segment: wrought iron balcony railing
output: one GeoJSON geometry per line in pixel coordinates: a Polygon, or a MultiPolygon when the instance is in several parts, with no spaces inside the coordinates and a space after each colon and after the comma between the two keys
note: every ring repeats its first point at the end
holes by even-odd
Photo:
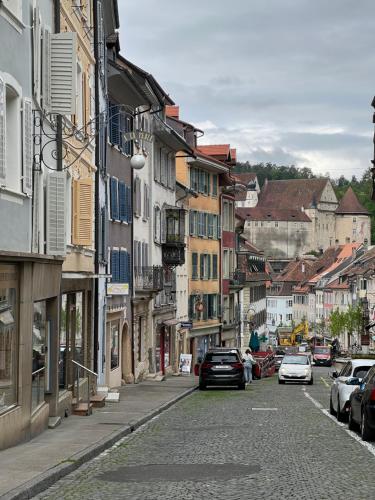
{"type": "Polygon", "coordinates": [[[149,266],[147,267],[135,267],[134,272],[134,283],[136,291],[153,291],[157,292],[163,289],[164,280],[163,279],[163,266],[149,266]]]}
{"type": "Polygon", "coordinates": [[[229,280],[229,285],[232,287],[242,287],[245,285],[246,281],[246,273],[238,270],[234,271],[236,272],[230,273],[229,280]]]}

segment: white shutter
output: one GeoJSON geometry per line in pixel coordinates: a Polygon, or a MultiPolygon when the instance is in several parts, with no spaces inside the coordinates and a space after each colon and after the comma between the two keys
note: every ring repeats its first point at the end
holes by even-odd
{"type": "Polygon", "coordinates": [[[43,108],[49,112],[51,106],[50,97],[51,97],[50,78],[50,33],[48,29],[44,27],[43,31],[42,50],[42,86],[43,108]]]}
{"type": "Polygon", "coordinates": [[[34,9],[33,30],[33,87],[34,96],[38,103],[40,102],[41,78],[41,24],[40,11],[39,7],[38,2],[34,9]]]}
{"type": "Polygon", "coordinates": [[[33,121],[32,104],[32,100],[28,98],[24,98],[23,103],[23,175],[22,180],[23,192],[28,195],[32,195],[32,180],[33,158],[33,121]]]}
{"type": "Polygon", "coordinates": [[[0,185],[5,185],[6,181],[6,88],[5,83],[3,79],[0,74],[0,185]]]}
{"type": "Polygon", "coordinates": [[[47,254],[52,255],[64,255],[66,252],[66,237],[65,233],[66,223],[65,219],[67,210],[65,206],[66,202],[66,177],[65,172],[53,172],[48,174],[47,179],[46,206],[46,232],[47,254]]]}
{"type": "Polygon", "coordinates": [[[49,35],[50,43],[49,51],[50,55],[49,59],[50,81],[50,98],[51,112],[56,114],[71,115],[76,113],[76,86],[77,64],[77,40],[76,33],[70,32],[49,35]]]}

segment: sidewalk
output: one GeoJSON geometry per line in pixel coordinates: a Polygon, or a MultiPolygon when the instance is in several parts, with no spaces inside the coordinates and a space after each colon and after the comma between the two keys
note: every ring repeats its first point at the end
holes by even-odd
{"type": "Polygon", "coordinates": [[[0,452],[0,499],[28,499],[42,491],[62,477],[79,467],[83,463],[91,459],[113,444],[122,437],[130,433],[153,417],[193,391],[197,385],[196,377],[192,376],[169,377],[164,382],[146,381],[139,384],[123,386],[120,390],[120,403],[106,403],[106,407],[94,409],[90,417],[71,416],[63,420],[57,428],[46,431],[29,442],[0,452]]]}

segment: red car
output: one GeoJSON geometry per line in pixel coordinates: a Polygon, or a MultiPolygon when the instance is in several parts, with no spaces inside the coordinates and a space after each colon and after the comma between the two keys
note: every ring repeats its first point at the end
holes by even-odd
{"type": "Polygon", "coordinates": [[[313,351],[313,360],[316,366],[332,366],[332,360],[333,362],[331,348],[327,346],[316,346],[313,351]]]}

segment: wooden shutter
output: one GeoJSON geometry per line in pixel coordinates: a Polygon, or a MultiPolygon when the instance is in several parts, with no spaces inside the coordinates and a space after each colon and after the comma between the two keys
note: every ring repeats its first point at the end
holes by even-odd
{"type": "Polygon", "coordinates": [[[6,185],[6,88],[4,80],[0,74],[0,185],[6,185]]]}
{"type": "Polygon", "coordinates": [[[195,220],[194,222],[195,217],[195,213],[192,209],[189,213],[189,229],[190,235],[194,235],[194,226],[195,220]]]}
{"type": "Polygon", "coordinates": [[[73,32],[66,32],[50,35],[49,52],[50,90],[50,101],[51,107],[50,112],[65,115],[72,115],[76,113],[76,85],[77,63],[76,57],[77,51],[77,35],[73,32]]]}
{"type": "Polygon", "coordinates": [[[204,254],[200,254],[200,279],[204,279],[205,275],[204,270],[205,272],[204,265],[204,254]]]}
{"type": "Polygon", "coordinates": [[[119,282],[120,276],[120,254],[119,250],[112,249],[111,254],[111,268],[112,282],[119,282]]]}
{"type": "Polygon", "coordinates": [[[23,175],[22,180],[23,192],[28,195],[32,195],[32,179],[33,157],[33,123],[32,104],[32,100],[28,98],[24,98],[23,103],[23,175]]]}
{"type": "Polygon", "coordinates": [[[204,307],[203,312],[203,320],[207,320],[208,318],[208,296],[209,295],[205,294],[203,296],[203,303],[204,307]]]}
{"type": "Polygon", "coordinates": [[[46,238],[47,254],[52,255],[64,255],[66,251],[66,177],[65,172],[52,172],[47,175],[46,194],[46,238]]]}
{"type": "Polygon", "coordinates": [[[100,223],[101,228],[100,235],[101,240],[100,243],[100,247],[101,251],[100,254],[101,262],[106,263],[107,261],[107,252],[108,230],[108,223],[107,210],[106,206],[101,208],[100,223]]]}
{"type": "Polygon", "coordinates": [[[93,182],[91,178],[86,178],[73,181],[73,234],[72,243],[76,245],[87,246],[91,246],[92,244],[93,207],[93,182]]]}
{"type": "Polygon", "coordinates": [[[121,250],[119,256],[119,279],[120,283],[126,283],[127,269],[128,260],[127,257],[127,252],[123,250],[121,250]]]}
{"type": "Polygon", "coordinates": [[[206,254],[207,262],[207,279],[210,279],[211,277],[211,256],[209,253],[207,256],[206,254]]]}
{"type": "Polygon", "coordinates": [[[118,183],[118,196],[119,216],[119,220],[121,221],[125,221],[127,220],[126,201],[126,187],[124,182],[120,181],[118,183]]]}
{"type": "Polygon", "coordinates": [[[48,111],[51,106],[51,87],[50,56],[50,33],[48,29],[44,27],[43,31],[42,46],[42,90],[43,108],[48,111]]]}
{"type": "Polygon", "coordinates": [[[217,279],[218,275],[218,258],[217,254],[213,254],[212,257],[212,277],[213,279],[217,279]]]}
{"type": "Polygon", "coordinates": [[[221,215],[217,215],[217,238],[220,239],[221,239],[221,215]]]}
{"type": "Polygon", "coordinates": [[[40,102],[41,94],[41,42],[42,34],[41,27],[40,10],[37,4],[34,9],[33,16],[33,94],[38,103],[40,102]]]}
{"type": "Polygon", "coordinates": [[[130,186],[128,186],[126,187],[127,193],[127,209],[128,219],[128,223],[132,223],[132,191],[130,186]]]}
{"type": "Polygon", "coordinates": [[[119,213],[118,192],[118,180],[112,177],[110,180],[110,193],[111,201],[110,199],[111,213],[111,218],[114,220],[119,220],[119,213]]]}

